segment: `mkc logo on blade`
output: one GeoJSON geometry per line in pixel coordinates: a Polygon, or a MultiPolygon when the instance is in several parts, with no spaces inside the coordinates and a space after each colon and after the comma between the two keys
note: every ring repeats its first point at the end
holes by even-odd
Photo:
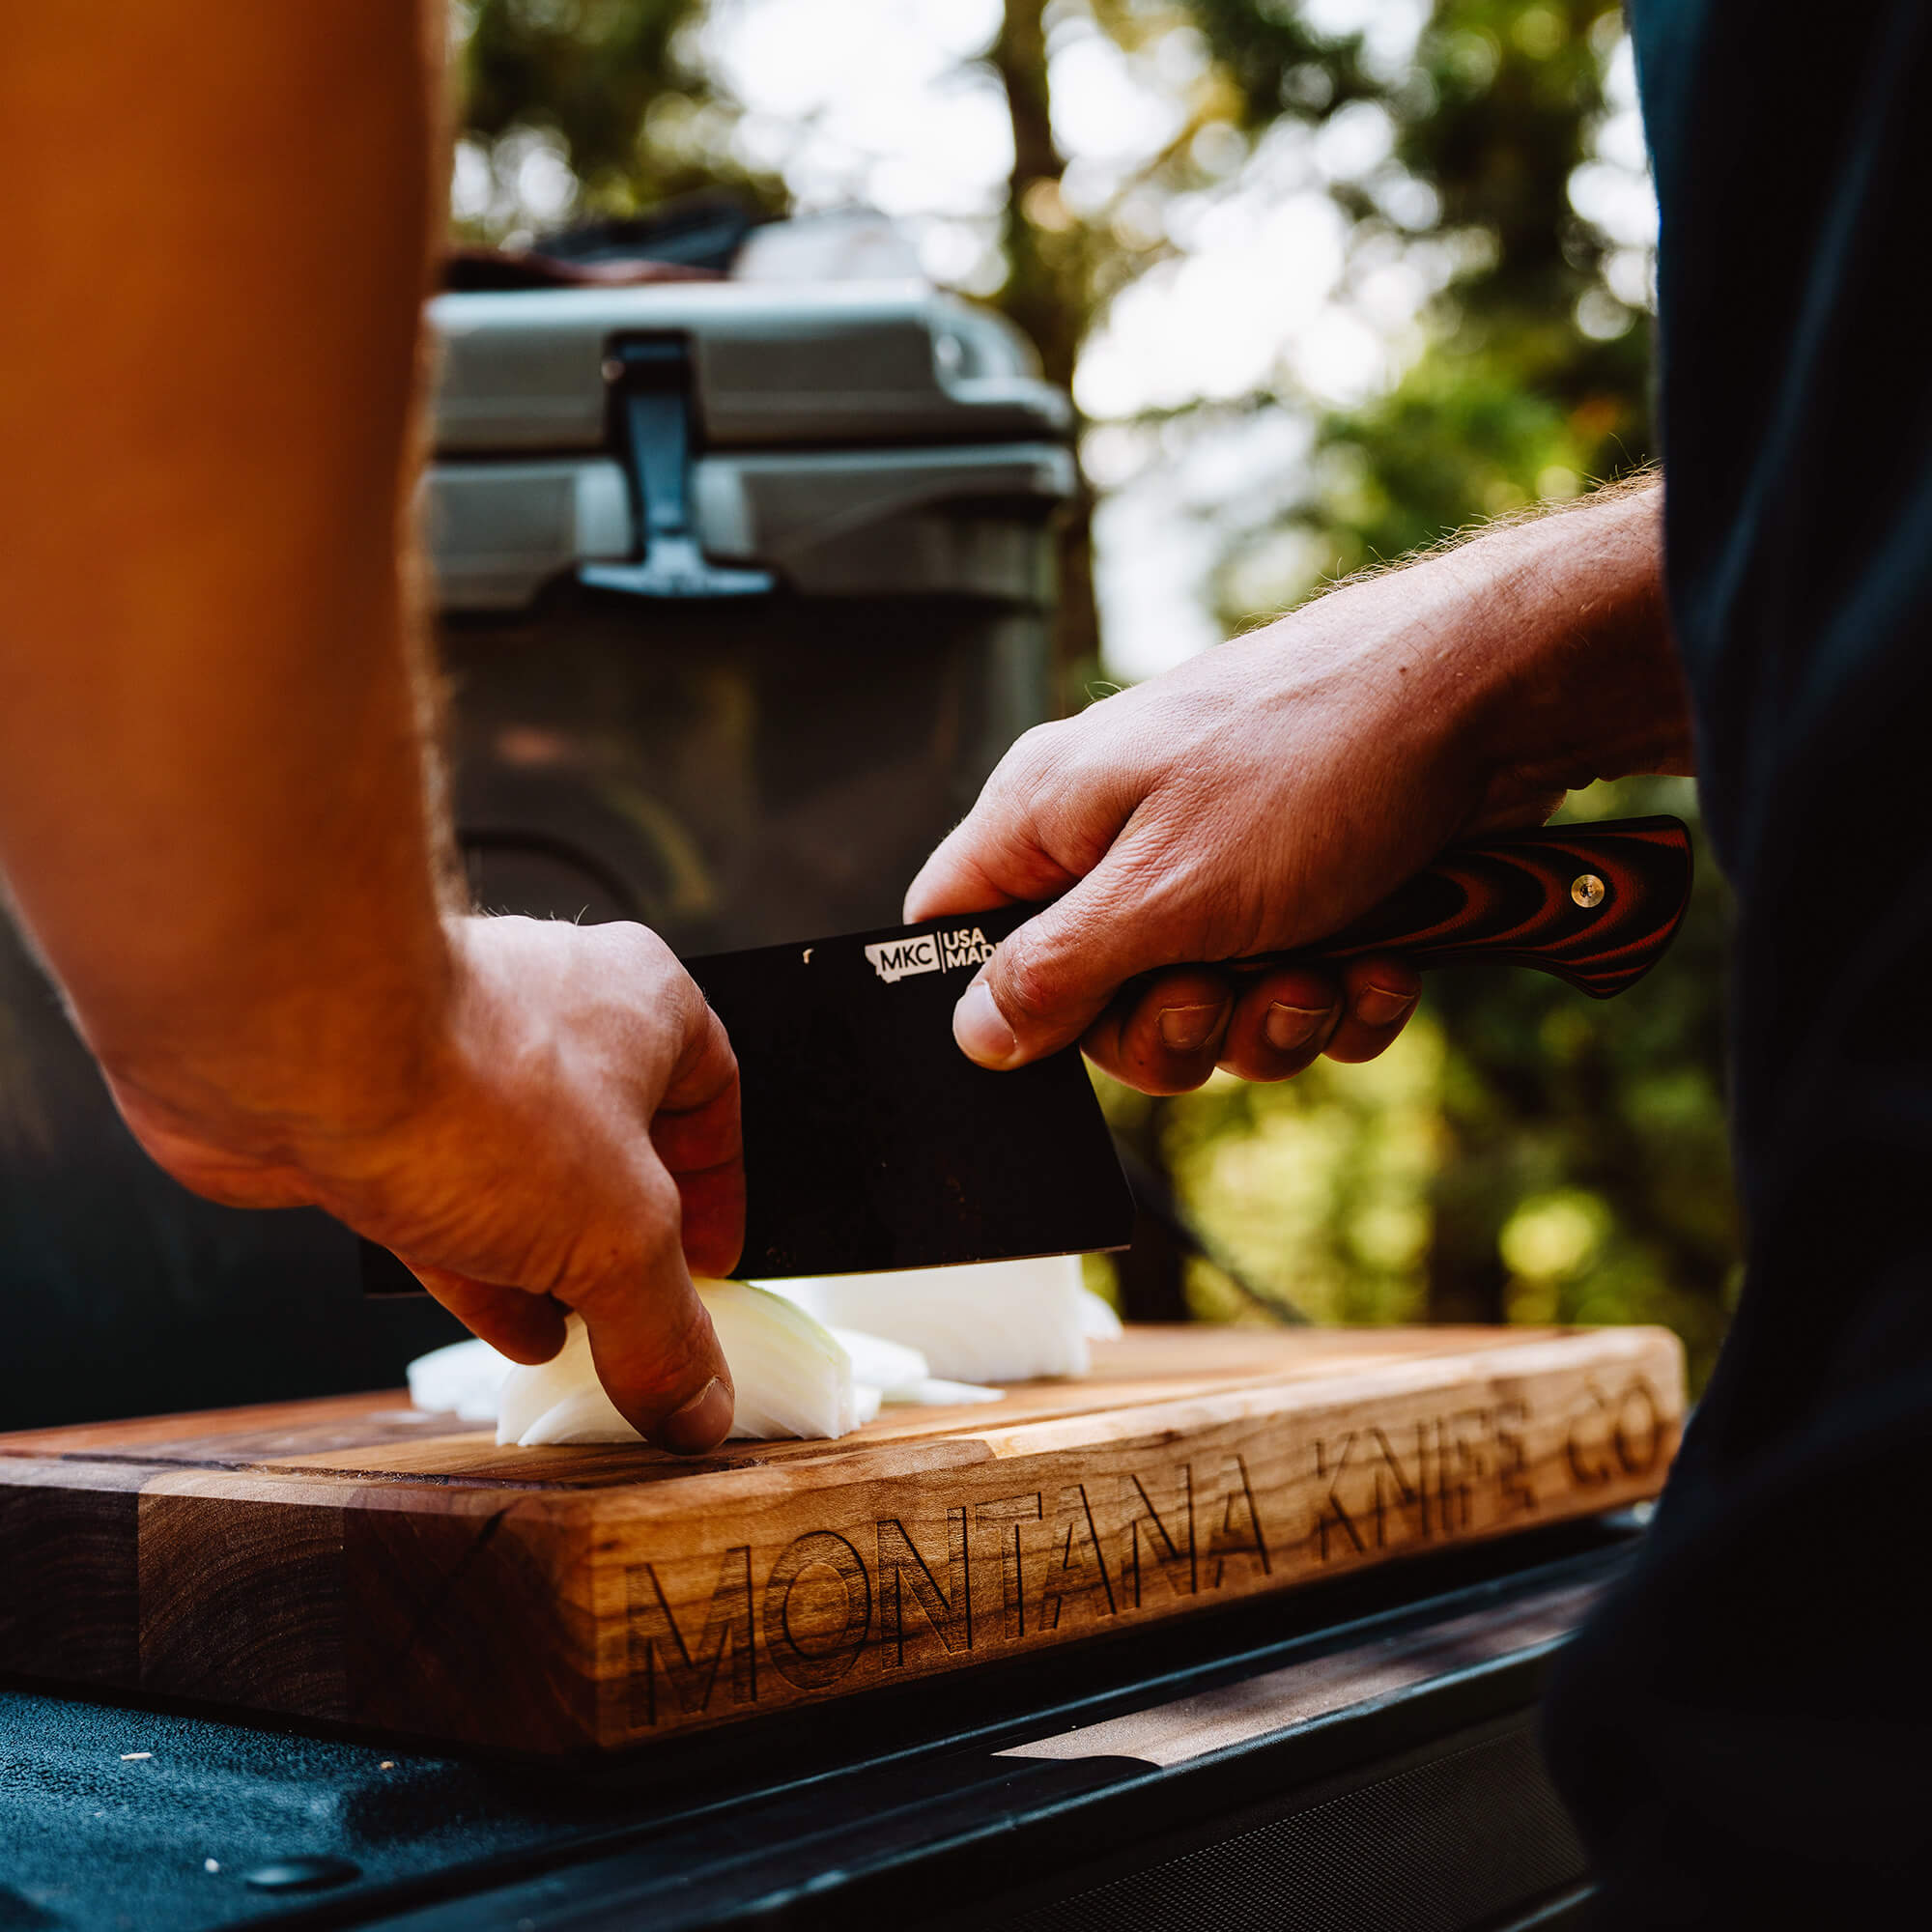
{"type": "Polygon", "coordinates": [[[991,958],[994,949],[978,926],[865,945],[864,952],[878,977],[889,984],[913,975],[980,965],[991,958]]]}

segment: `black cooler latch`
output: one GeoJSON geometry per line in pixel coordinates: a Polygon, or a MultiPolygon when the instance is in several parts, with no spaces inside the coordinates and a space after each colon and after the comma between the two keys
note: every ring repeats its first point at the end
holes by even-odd
{"type": "Polygon", "coordinates": [[[640,553],[633,561],[579,564],[578,581],[593,588],[653,598],[700,599],[763,595],[775,590],[776,579],[764,570],[716,565],[705,558],[696,540],[691,502],[693,425],[692,374],[686,342],[677,336],[625,338],[611,346],[604,367],[626,472],[640,553]]]}

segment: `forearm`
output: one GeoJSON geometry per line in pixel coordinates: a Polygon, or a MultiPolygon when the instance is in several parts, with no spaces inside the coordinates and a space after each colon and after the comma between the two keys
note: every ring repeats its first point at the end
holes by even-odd
{"type": "Polygon", "coordinates": [[[1651,474],[1549,514],[1491,530],[1422,566],[1445,574],[1469,602],[1457,645],[1478,697],[1471,711],[1472,746],[1487,772],[1491,805],[1503,810],[1520,795],[1549,796],[1603,779],[1641,772],[1688,774],[1693,767],[1689,701],[1668,623],[1662,578],[1662,481],[1651,474]]]}
{"type": "Polygon", "coordinates": [[[6,125],[67,196],[27,196],[17,258],[35,264],[0,307],[0,356],[8,369],[1,478],[0,858],[20,916],[107,1069],[166,1106],[229,1108],[261,1116],[369,1106],[369,1071],[413,1050],[449,971],[440,920],[440,834],[428,801],[412,618],[400,576],[414,357],[436,150],[424,46],[412,8],[373,0],[306,13],[232,1],[198,12],[192,59],[211,111],[190,128],[153,77],[182,56],[180,11],[144,3],[118,11],[111,35],[60,8],[23,17],[0,83],[6,125]],[[75,249],[76,233],[114,237],[111,258],[75,249]],[[138,311],[124,309],[117,289],[141,290],[138,311]]]}

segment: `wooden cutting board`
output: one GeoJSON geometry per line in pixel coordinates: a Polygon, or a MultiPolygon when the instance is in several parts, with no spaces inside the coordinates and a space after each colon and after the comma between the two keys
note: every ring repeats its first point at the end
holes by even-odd
{"type": "Polygon", "coordinates": [[[1656,1492],[1677,1443],[1685,1400],[1680,1345],[1663,1330],[1143,1328],[1097,1348],[1091,1379],[1017,1386],[998,1406],[895,1410],[839,1442],[739,1443],[694,1463],[639,1447],[499,1449],[490,1434],[412,1410],[399,1391],[0,1436],[0,1671],[547,1752],[619,1747],[1125,1630],[1401,1556],[1612,1508],[1656,1492]]]}

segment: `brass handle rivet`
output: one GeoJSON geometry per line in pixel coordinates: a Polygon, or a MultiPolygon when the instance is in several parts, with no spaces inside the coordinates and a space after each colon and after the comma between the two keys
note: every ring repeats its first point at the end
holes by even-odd
{"type": "Polygon", "coordinates": [[[1608,893],[1604,880],[1596,874],[1587,872],[1577,876],[1571,885],[1570,895],[1575,904],[1583,909],[1594,909],[1603,903],[1608,893]]]}

